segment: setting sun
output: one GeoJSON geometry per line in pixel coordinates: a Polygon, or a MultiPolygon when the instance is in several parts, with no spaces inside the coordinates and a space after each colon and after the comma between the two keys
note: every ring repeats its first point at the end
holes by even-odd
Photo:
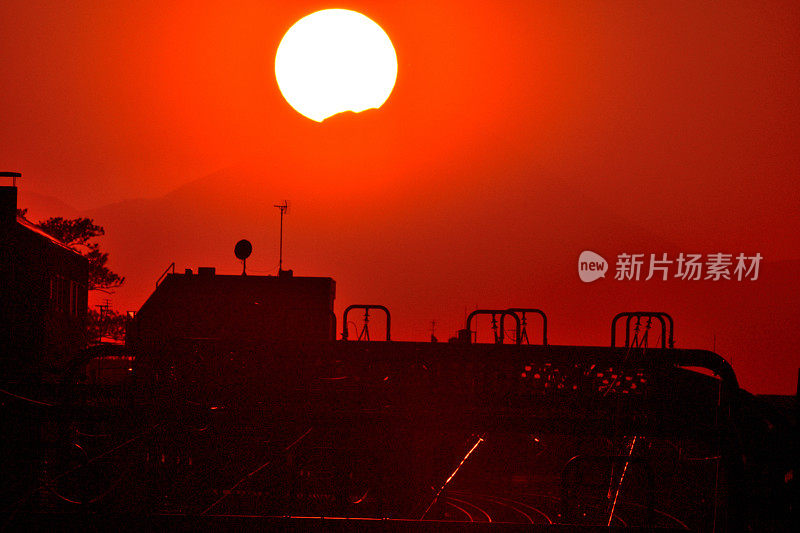
{"type": "Polygon", "coordinates": [[[397,73],[397,58],[390,39],[380,26],[362,14],[345,9],[329,9],[316,12],[301,19],[286,32],[278,48],[275,61],[275,74],[280,91],[289,104],[302,115],[319,122],[333,115],[346,111],[358,112],[379,107],[387,100],[394,86],[397,73]]]}

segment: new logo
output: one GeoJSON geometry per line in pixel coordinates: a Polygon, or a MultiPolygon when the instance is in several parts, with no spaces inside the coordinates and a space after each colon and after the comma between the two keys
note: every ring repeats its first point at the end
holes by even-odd
{"type": "Polygon", "coordinates": [[[581,252],[578,261],[578,273],[581,281],[588,283],[604,277],[608,269],[608,263],[603,257],[596,253],[588,250],[581,252]]]}

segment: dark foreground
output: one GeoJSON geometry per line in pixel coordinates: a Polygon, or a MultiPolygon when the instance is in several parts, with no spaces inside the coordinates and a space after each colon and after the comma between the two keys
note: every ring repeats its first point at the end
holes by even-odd
{"type": "Polygon", "coordinates": [[[103,362],[120,365],[120,375],[104,382],[79,365],[56,385],[8,384],[2,396],[2,524],[10,530],[57,530],[498,531],[612,531],[620,529],[718,531],[786,531],[797,517],[796,407],[787,399],[783,408],[740,390],[730,367],[715,353],[693,350],[551,346],[431,344],[390,342],[330,342],[234,346],[197,338],[158,354],[135,353],[135,362],[106,355],[103,362]]]}

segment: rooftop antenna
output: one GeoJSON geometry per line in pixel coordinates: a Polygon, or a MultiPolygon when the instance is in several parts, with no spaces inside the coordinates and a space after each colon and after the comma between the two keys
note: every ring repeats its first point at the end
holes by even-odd
{"type": "Polygon", "coordinates": [[[288,208],[288,201],[284,200],[282,204],[277,204],[273,205],[280,210],[280,228],[279,261],[279,275],[282,271],[282,248],[283,226],[283,218],[288,208]]]}
{"type": "Polygon", "coordinates": [[[251,255],[252,251],[252,245],[247,239],[242,239],[236,243],[234,250],[235,256],[242,261],[243,266],[243,270],[242,275],[246,277],[246,259],[251,255]]]}

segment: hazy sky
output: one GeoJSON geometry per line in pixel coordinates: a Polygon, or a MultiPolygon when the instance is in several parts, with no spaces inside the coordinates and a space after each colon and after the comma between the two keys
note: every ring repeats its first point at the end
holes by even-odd
{"type": "MultiPolygon", "coordinates": [[[[107,204],[133,198],[156,198],[220,170],[217,186],[238,191],[264,210],[287,194],[297,207],[295,223],[312,236],[337,223],[336,239],[350,228],[368,226],[375,240],[358,252],[414,284],[413,270],[426,271],[425,324],[439,301],[448,306],[452,324],[485,295],[476,272],[490,274],[498,262],[508,263],[496,285],[526,291],[517,279],[532,267],[518,251],[546,235],[559,259],[572,264],[581,250],[579,234],[586,227],[587,241],[599,222],[591,217],[614,215],[624,233],[604,238],[605,252],[618,254],[627,243],[640,242],[642,251],[759,252],[771,261],[800,259],[800,196],[795,189],[800,168],[800,5],[796,2],[455,2],[419,1],[326,3],[318,2],[109,1],[41,2],[6,0],[0,4],[2,84],[0,92],[0,168],[24,172],[22,190],[50,196],[90,213],[107,204]],[[380,24],[393,41],[399,61],[396,87],[383,109],[316,125],[292,110],[280,95],[273,73],[274,54],[285,31],[303,15],[332,6],[358,10],[380,24]],[[486,242],[448,270],[460,242],[486,242]],[[329,213],[303,219],[303,205],[329,213]],[[545,212],[537,228],[519,226],[545,212]],[[561,209],[584,201],[593,211],[561,209]],[[406,259],[425,253],[425,265],[406,259]]],[[[124,257],[133,242],[108,236],[113,256],[126,266],[132,293],[122,293],[125,307],[141,305],[152,277],[157,254],[139,251],[135,265],[124,257]]],[[[557,303],[559,291],[577,308],[587,288],[573,277],[548,281],[545,292],[557,303]]],[[[216,221],[218,192],[205,188],[188,203],[169,204],[216,221]]],[[[782,312],[797,310],[796,300],[784,297],[796,287],[772,280],[769,291],[741,297],[763,303],[769,314],[771,294],[781,298],[782,312]]],[[[342,263],[331,260],[339,286],[371,286],[342,263]]],[[[229,235],[215,236],[209,227],[203,245],[228,248],[229,235]]],[[[797,368],[796,355],[782,355],[785,373],[797,368]]],[[[781,326],[790,338],[799,334],[796,320],[781,326]]],[[[385,298],[401,301],[408,288],[399,286],[385,298]]],[[[314,274],[323,275],[328,267],[318,260],[314,274]]],[[[110,214],[98,223],[114,226],[116,219],[110,214]]],[[[766,374],[755,381],[764,389],[770,381],[766,374]]],[[[678,309],[691,307],[687,300],[673,302],[678,309]]],[[[689,289],[702,299],[703,287],[689,289]]]]}

